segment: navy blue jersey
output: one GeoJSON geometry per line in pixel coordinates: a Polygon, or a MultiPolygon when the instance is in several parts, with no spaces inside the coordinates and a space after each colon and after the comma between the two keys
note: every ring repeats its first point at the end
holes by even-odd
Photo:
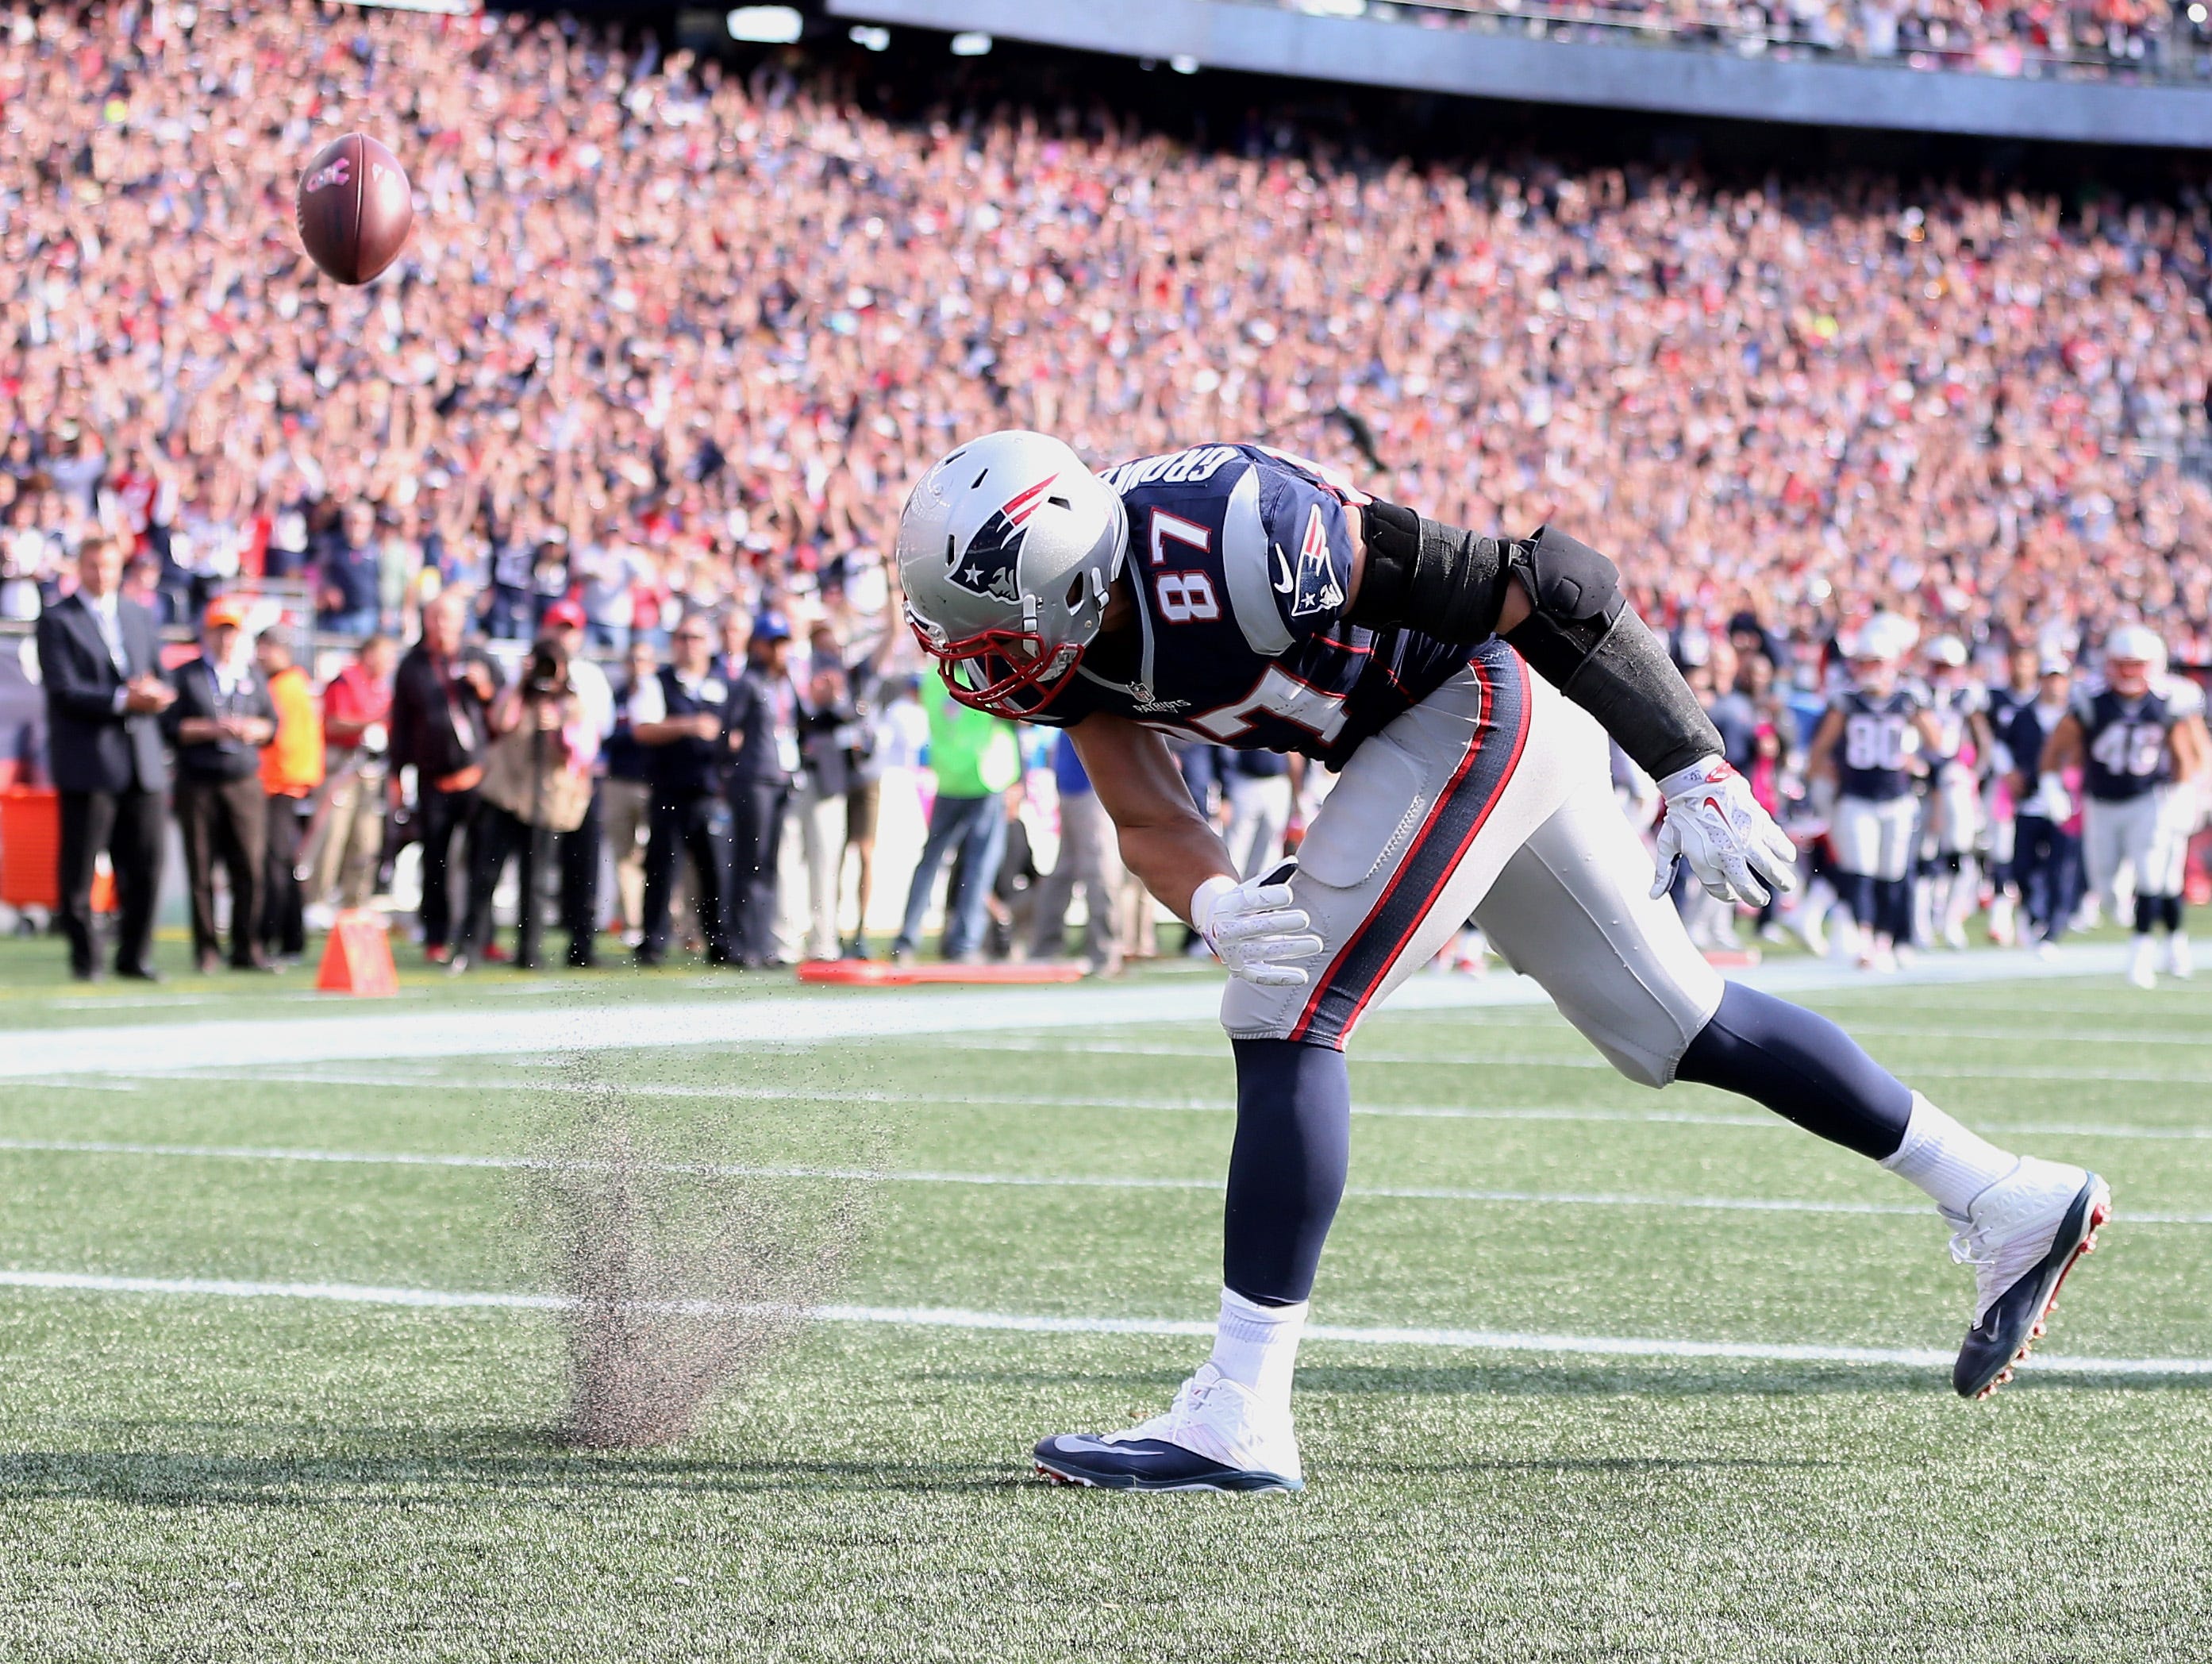
{"type": "Polygon", "coordinates": [[[1101,476],[1126,502],[1131,528],[1124,569],[1136,599],[1137,630],[1094,644],[1048,705],[1030,720],[1065,727],[1102,711],[1130,718],[1161,731],[1243,750],[1297,751],[1339,767],[1358,745],[1432,692],[1469,661],[1472,650],[1404,630],[1371,631],[1344,619],[1353,551],[1344,506],[1369,500],[1315,466],[1259,446],[1222,443],[1127,463],[1101,476]]]}
{"type": "Polygon", "coordinates": [[[2010,738],[2017,716],[2025,708],[2033,704],[2039,696],[2034,689],[2022,694],[2004,685],[1988,686],[1984,692],[1984,703],[1998,755],[1990,760],[2000,773],[2021,768],[2031,774],[2035,773],[2037,759],[2033,758],[2022,762],[2012,752],[2010,738]]]}
{"type": "Polygon", "coordinates": [[[2100,801],[2118,802],[2136,798],[2172,778],[2167,735],[2181,714],[2170,707],[2168,696],[2154,691],[2137,699],[2127,699],[2108,688],[2076,699],[2072,710],[2081,727],[2085,754],[2084,784],[2088,795],[2100,801]]]}
{"type": "MultiPolygon", "coordinates": [[[[2011,722],[2002,737],[2013,759],[2014,769],[2024,777],[2032,788],[2039,775],[2044,749],[2066,713],[2066,707],[2047,707],[2033,698],[2016,703],[2011,722]]],[[[2023,804],[2019,813],[2030,814],[2037,812],[2023,804]]]]}
{"type": "Polygon", "coordinates": [[[1901,686],[1879,700],[1855,689],[1840,695],[1833,706],[1844,716],[1843,732],[1833,753],[1840,795],[1875,802],[1890,801],[1907,795],[1911,789],[1907,735],[1922,705],[1913,691],[1901,686]]]}
{"type": "Polygon", "coordinates": [[[1933,764],[1945,764],[1958,760],[1972,738],[1972,716],[1985,708],[1986,691],[1975,683],[1951,686],[1931,686],[1923,690],[1925,706],[1931,715],[1936,734],[1928,759],[1933,764]]]}

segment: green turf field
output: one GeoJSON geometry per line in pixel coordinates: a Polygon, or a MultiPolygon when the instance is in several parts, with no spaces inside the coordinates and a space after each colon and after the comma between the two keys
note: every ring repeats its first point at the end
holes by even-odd
{"type": "MultiPolygon", "coordinates": [[[[1205,1342],[1174,1333],[1038,1332],[946,1319],[1204,1321],[1212,1314],[1231,1079],[1207,973],[1157,975],[1187,1021],[1099,1021],[1073,1002],[1056,1025],[817,1043],[244,1062],[163,1075],[183,1025],[369,1014],[234,978],[145,991],[57,986],[52,944],[0,944],[0,1030],[85,1033],[82,1072],[0,1082],[0,1266],[20,1271],[490,1295],[545,1286],[510,1169],[309,1157],[527,1155],[611,1092],[665,1143],[782,1175],[763,1183],[856,1187],[867,1222],[842,1306],[674,1448],[578,1455],[556,1442],[564,1368],[556,1318],[542,1311],[285,1297],[0,1287],[0,1657],[13,1659],[794,1659],[2202,1660],[2212,1656],[2212,986],[2136,993],[2112,978],[1835,990],[1814,1000],[1954,1112],[2027,1150],[2087,1161],[2113,1180],[2120,1217],[2068,1288],[2045,1351],[2104,1367],[2030,1374],[1986,1405],[1961,1404],[1921,1350],[1948,1350],[1963,1328],[1971,1285],[1914,1191],[1749,1106],[1696,1088],[1650,1095],[1614,1077],[1550,1014],[1524,1006],[1382,1015],[1356,1047],[1354,1172],[1315,1303],[1317,1324],[1474,1332],[1309,1343],[1297,1404],[1310,1489],[1295,1498],[1132,1497],[1051,1489],[1030,1478],[1025,1448],[1042,1432],[1118,1426],[1161,1407],[1205,1342]],[[1668,1355],[1695,1341],[1814,1349],[1807,1357],[1668,1355]]],[[[420,979],[372,1015],[559,1013],[603,1040],[646,1005],[795,998],[788,984],[660,977],[420,979]]]]}

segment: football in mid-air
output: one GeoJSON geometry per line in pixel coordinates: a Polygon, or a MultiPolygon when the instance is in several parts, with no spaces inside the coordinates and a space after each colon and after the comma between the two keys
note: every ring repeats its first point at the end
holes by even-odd
{"type": "Polygon", "coordinates": [[[386,270],[404,249],[411,229],[413,212],[410,186],[398,162],[384,144],[357,131],[339,137],[316,153],[302,178],[297,195],[296,225],[301,241],[318,266],[335,281],[351,285],[368,283],[386,270]]]}

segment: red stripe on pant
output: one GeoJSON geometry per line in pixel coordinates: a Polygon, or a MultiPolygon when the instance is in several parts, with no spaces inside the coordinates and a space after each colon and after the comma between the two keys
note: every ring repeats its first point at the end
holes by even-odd
{"type": "MultiPolygon", "coordinates": [[[[1490,667],[1479,658],[1470,663],[1482,690],[1476,735],[1380,896],[1319,979],[1288,1038],[1295,1041],[1308,1039],[1324,998],[1340,990],[1336,980],[1357,953],[1368,947],[1367,934],[1388,911],[1401,886],[1427,850],[1428,843],[1465,782],[1499,736],[1489,727],[1498,702],[1490,667]]],[[[1516,655],[1510,660],[1510,673],[1522,678],[1519,718],[1512,736],[1511,749],[1489,795],[1431,879],[1426,891],[1361,987],[1335,1040],[1339,1045],[1357,1024],[1500,801],[1525,748],[1530,720],[1530,701],[1526,666],[1516,655]]]]}

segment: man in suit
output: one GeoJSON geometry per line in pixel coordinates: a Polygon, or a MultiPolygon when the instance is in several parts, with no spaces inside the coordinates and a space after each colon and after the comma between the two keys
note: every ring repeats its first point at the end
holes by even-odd
{"type": "Polygon", "coordinates": [[[264,905],[267,828],[266,794],[261,777],[261,751],[276,734],[276,710],[246,631],[249,606],[240,596],[219,596],[204,609],[200,655],[179,667],[175,675],[177,698],[166,720],[178,750],[175,807],[187,868],[196,966],[204,976],[220,968],[213,869],[220,861],[226,869],[231,901],[230,964],[238,970],[274,969],[261,951],[258,936],[264,905]]]}
{"type": "Polygon", "coordinates": [[[157,980],[151,957],[152,932],[162,862],[163,802],[169,778],[159,721],[176,695],[159,675],[159,635],[149,611],[120,597],[125,554],[117,542],[94,535],[80,547],[76,592],[44,612],[37,625],[37,645],[47,703],[52,772],[60,796],[60,911],[75,977],[89,981],[99,971],[90,898],[96,856],[104,850],[110,855],[121,909],[115,961],[118,975],[157,980]]]}
{"type": "Polygon", "coordinates": [[[692,899],[710,964],[726,965],[732,960],[725,898],[728,862],[728,810],[721,800],[723,759],[726,755],[725,714],[732,690],[712,669],[712,639],[707,616],[696,613],[681,619],[672,637],[672,663],[632,688],[627,706],[632,733],[644,753],[652,794],[644,898],[644,936],[635,952],[638,965],[651,967],[664,962],[670,925],[670,892],[683,855],[690,855],[697,886],[692,899]]]}
{"type": "Polygon", "coordinates": [[[782,615],[769,610],[755,619],[744,650],[744,669],[730,687],[726,726],[732,755],[727,780],[732,827],[730,917],[733,948],[743,964],[752,969],[778,961],[778,873],[783,825],[801,761],[796,721],[797,698],[787,669],[791,630],[782,615]]]}

